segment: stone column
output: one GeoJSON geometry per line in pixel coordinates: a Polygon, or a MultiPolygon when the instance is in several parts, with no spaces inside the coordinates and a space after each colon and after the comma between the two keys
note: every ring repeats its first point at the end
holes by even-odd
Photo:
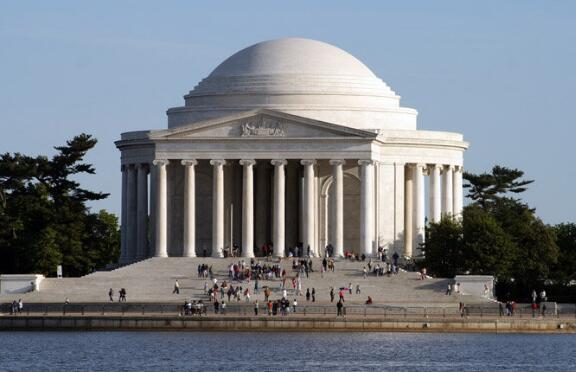
{"type": "Polygon", "coordinates": [[[168,257],[167,248],[167,175],[166,166],[170,163],[166,160],[154,160],[153,164],[156,168],[155,171],[156,195],[155,212],[156,210],[155,225],[155,236],[156,240],[155,245],[155,257],[168,257]]]}
{"type": "Polygon", "coordinates": [[[426,166],[425,164],[417,164],[414,169],[415,207],[415,219],[414,223],[415,239],[414,249],[420,249],[421,244],[424,243],[425,237],[425,196],[424,177],[424,173],[426,166]]]}
{"type": "Polygon", "coordinates": [[[449,165],[445,166],[443,174],[443,199],[442,213],[450,217],[453,213],[453,167],[449,165]]]}
{"type": "Polygon", "coordinates": [[[243,208],[242,213],[242,255],[249,258],[254,257],[254,183],[253,168],[255,164],[255,160],[240,160],[239,164],[243,166],[243,185],[242,204],[243,208]]]}
{"type": "Polygon", "coordinates": [[[122,188],[121,222],[121,255],[119,260],[120,264],[126,262],[127,254],[127,191],[127,185],[128,173],[126,164],[121,166],[122,178],[122,188]]]}
{"type": "Polygon", "coordinates": [[[223,167],[226,163],[226,160],[217,159],[209,161],[213,168],[213,212],[212,235],[212,257],[223,257],[224,231],[224,172],[223,167]]]}
{"type": "Polygon", "coordinates": [[[148,173],[149,169],[147,164],[138,164],[137,167],[137,236],[136,259],[142,259],[147,257],[148,251],[148,173]]]}
{"type": "Polygon", "coordinates": [[[405,171],[404,212],[404,251],[406,256],[410,257],[413,255],[414,239],[414,171],[412,165],[405,165],[405,171]]]}
{"type": "Polygon", "coordinates": [[[128,166],[127,185],[127,228],[126,243],[127,247],[126,254],[126,258],[127,262],[131,262],[136,258],[137,236],[137,186],[136,182],[137,174],[136,168],[133,164],[128,166]]]}
{"type": "Polygon", "coordinates": [[[453,215],[458,219],[462,218],[463,202],[463,189],[462,185],[463,167],[458,165],[453,172],[453,215]]]}
{"type": "Polygon", "coordinates": [[[183,257],[196,257],[196,235],[195,216],[196,212],[195,205],[195,197],[196,193],[195,188],[195,167],[198,162],[192,159],[193,160],[182,160],[181,163],[184,167],[185,172],[184,181],[184,213],[183,220],[184,224],[183,249],[183,257]]]}
{"type": "Polygon", "coordinates": [[[430,192],[429,201],[430,215],[429,217],[432,222],[436,223],[440,222],[441,218],[441,168],[443,168],[439,165],[432,165],[429,170],[430,174],[430,192]]]}
{"type": "Polygon", "coordinates": [[[374,227],[374,175],[373,168],[375,163],[371,160],[359,160],[358,163],[360,167],[361,182],[360,205],[360,253],[368,257],[373,255],[374,227]]]}
{"type": "Polygon", "coordinates": [[[285,175],[285,167],[288,161],[284,160],[272,160],[271,163],[274,167],[274,197],[273,242],[274,256],[279,257],[285,257],[285,175]]]}
{"type": "Polygon", "coordinates": [[[333,167],[333,174],[334,220],[335,225],[333,229],[333,233],[332,242],[334,246],[334,257],[343,257],[344,253],[344,198],[343,175],[343,165],[345,164],[345,160],[330,160],[330,163],[333,167]]]}
{"type": "Polygon", "coordinates": [[[314,193],[315,187],[314,166],[316,162],[315,160],[301,160],[301,163],[304,167],[303,201],[304,207],[302,212],[303,220],[303,256],[306,255],[308,247],[310,248],[310,255],[315,257],[314,230],[315,232],[314,223],[314,216],[315,212],[314,207],[314,193]]]}

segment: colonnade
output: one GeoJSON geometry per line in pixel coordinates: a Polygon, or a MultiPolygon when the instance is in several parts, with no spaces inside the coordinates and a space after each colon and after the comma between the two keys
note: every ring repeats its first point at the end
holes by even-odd
{"type": "MultiPolygon", "coordinates": [[[[167,160],[154,160],[151,166],[147,164],[123,165],[122,170],[122,251],[121,262],[130,262],[151,256],[168,257],[168,217],[167,160]],[[152,202],[148,204],[148,176],[151,172],[150,194],[152,202]],[[148,212],[150,208],[152,234],[148,230],[148,212]]],[[[462,166],[427,164],[406,164],[405,172],[404,213],[405,219],[404,254],[410,257],[424,240],[425,218],[425,192],[424,177],[429,174],[429,220],[437,223],[443,215],[460,216],[462,209],[462,166]]],[[[359,253],[372,257],[375,247],[375,195],[379,186],[375,184],[374,169],[376,162],[372,160],[357,160],[360,182],[360,230],[359,253]]],[[[305,252],[310,251],[312,255],[320,254],[315,231],[315,204],[317,200],[315,184],[315,167],[317,160],[305,159],[299,162],[303,169],[302,192],[302,241],[305,252]]],[[[196,168],[198,162],[195,158],[177,161],[184,169],[183,242],[182,257],[192,257],[196,255],[196,168]]],[[[286,159],[274,159],[270,161],[274,169],[273,190],[272,236],[274,255],[280,257],[285,255],[286,207],[286,159]]],[[[224,207],[224,166],[232,160],[214,159],[209,161],[212,168],[212,257],[224,257],[225,214],[224,207]]],[[[256,159],[242,159],[237,162],[242,166],[242,257],[254,257],[254,217],[256,209],[254,203],[254,170],[256,159]]],[[[332,159],[328,162],[332,168],[331,176],[333,180],[333,227],[329,240],[334,248],[334,256],[343,256],[344,252],[344,159],[332,159]]]]}
{"type": "Polygon", "coordinates": [[[410,256],[424,243],[426,219],[425,212],[425,193],[424,176],[429,175],[429,206],[428,217],[431,222],[438,223],[443,216],[461,218],[463,206],[463,193],[462,184],[463,166],[430,164],[408,164],[406,170],[405,205],[405,226],[414,228],[405,228],[405,255],[410,256]]]}

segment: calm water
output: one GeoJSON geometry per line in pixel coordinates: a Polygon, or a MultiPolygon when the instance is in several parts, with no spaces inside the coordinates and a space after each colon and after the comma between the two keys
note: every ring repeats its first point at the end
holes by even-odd
{"type": "Polygon", "coordinates": [[[401,371],[458,371],[533,370],[576,371],[576,335],[504,335],[482,334],[352,333],[219,333],[153,332],[0,332],[0,371],[70,370],[97,371],[135,370],[144,371],[212,370],[223,371],[239,370],[244,371],[312,371],[316,370],[351,371],[394,369],[401,371]]]}

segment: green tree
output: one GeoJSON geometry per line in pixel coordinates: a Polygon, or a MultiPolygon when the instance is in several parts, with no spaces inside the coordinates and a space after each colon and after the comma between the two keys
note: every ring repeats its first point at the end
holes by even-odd
{"type": "Polygon", "coordinates": [[[13,154],[6,153],[0,156],[0,273],[34,272],[53,274],[57,264],[63,264],[64,272],[70,275],[82,275],[113,260],[118,247],[114,245],[118,241],[109,238],[117,228],[117,221],[104,213],[93,215],[85,204],[90,201],[101,200],[109,195],[91,191],[81,187],[75,176],[82,174],[94,174],[95,170],[91,164],[83,162],[86,153],[96,145],[97,141],[89,135],[81,134],[68,141],[65,146],[55,147],[56,154],[50,158],[43,156],[31,157],[17,153],[13,154]],[[104,246],[98,246],[102,238],[101,231],[110,232],[104,246]]]}
{"type": "Polygon", "coordinates": [[[505,278],[510,277],[512,263],[517,252],[517,248],[509,236],[492,216],[481,208],[475,205],[471,205],[466,207],[463,214],[463,240],[464,264],[466,271],[475,274],[494,275],[501,278],[505,278]]]}
{"type": "Polygon", "coordinates": [[[465,172],[463,177],[467,182],[463,187],[469,189],[468,197],[475,202],[484,208],[488,207],[490,203],[501,197],[511,194],[518,194],[526,191],[528,185],[534,182],[533,180],[520,180],[524,176],[524,172],[517,169],[513,169],[496,165],[492,169],[491,173],[474,174],[465,172]]]}
{"type": "Polygon", "coordinates": [[[572,223],[557,224],[554,229],[556,236],[556,242],[559,249],[559,257],[553,271],[553,277],[560,285],[569,285],[571,281],[576,281],[576,224],[572,223]]]}
{"type": "Polygon", "coordinates": [[[442,218],[440,222],[436,223],[430,223],[426,230],[426,236],[425,243],[422,248],[424,253],[424,260],[423,265],[427,268],[428,272],[441,277],[451,277],[462,272],[465,265],[463,251],[463,228],[461,223],[450,218],[442,218]]]}

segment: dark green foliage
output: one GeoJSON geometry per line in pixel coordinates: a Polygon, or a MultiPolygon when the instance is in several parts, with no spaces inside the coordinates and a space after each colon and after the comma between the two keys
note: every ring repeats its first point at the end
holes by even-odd
{"type": "Polygon", "coordinates": [[[561,293],[558,286],[567,284],[576,278],[576,226],[572,224],[559,225],[553,228],[544,224],[536,215],[534,210],[518,199],[509,197],[510,193],[518,194],[526,190],[526,186],[533,182],[520,180],[523,175],[522,171],[495,166],[490,174],[486,173],[478,175],[466,173],[464,177],[469,183],[465,186],[470,189],[469,197],[474,201],[463,210],[462,223],[448,219],[428,226],[428,240],[424,246],[425,254],[424,264],[430,272],[449,277],[459,274],[485,274],[494,275],[498,281],[498,293],[504,298],[524,298],[534,289],[554,284],[555,293],[561,293]]]}
{"type": "Polygon", "coordinates": [[[467,182],[463,187],[469,189],[468,197],[483,207],[487,207],[492,202],[501,197],[505,196],[509,193],[517,194],[526,191],[528,185],[535,181],[531,180],[519,180],[525,173],[522,171],[499,166],[494,166],[491,173],[484,173],[477,175],[465,172],[463,176],[467,182]]]}
{"type": "Polygon", "coordinates": [[[464,259],[463,252],[463,231],[461,223],[448,218],[444,218],[438,223],[431,223],[426,230],[426,242],[423,248],[425,256],[425,265],[428,270],[436,275],[443,277],[452,277],[457,274],[463,272],[464,259]]]}
{"type": "Polygon", "coordinates": [[[576,224],[572,223],[558,224],[553,228],[556,235],[556,240],[559,250],[559,257],[551,276],[560,284],[567,285],[572,281],[576,281],[576,224]]]}
{"type": "Polygon", "coordinates": [[[103,199],[107,194],[93,192],[80,187],[74,176],[82,173],[95,174],[92,165],[82,162],[86,153],[98,142],[89,135],[82,134],[67,142],[66,146],[56,147],[57,153],[51,158],[43,156],[31,157],[17,153],[13,154],[6,153],[0,156],[0,273],[41,273],[53,275],[58,264],[62,264],[66,275],[82,275],[115,260],[118,254],[119,238],[118,224],[115,217],[105,212],[94,214],[86,207],[86,202],[103,199]]]}

